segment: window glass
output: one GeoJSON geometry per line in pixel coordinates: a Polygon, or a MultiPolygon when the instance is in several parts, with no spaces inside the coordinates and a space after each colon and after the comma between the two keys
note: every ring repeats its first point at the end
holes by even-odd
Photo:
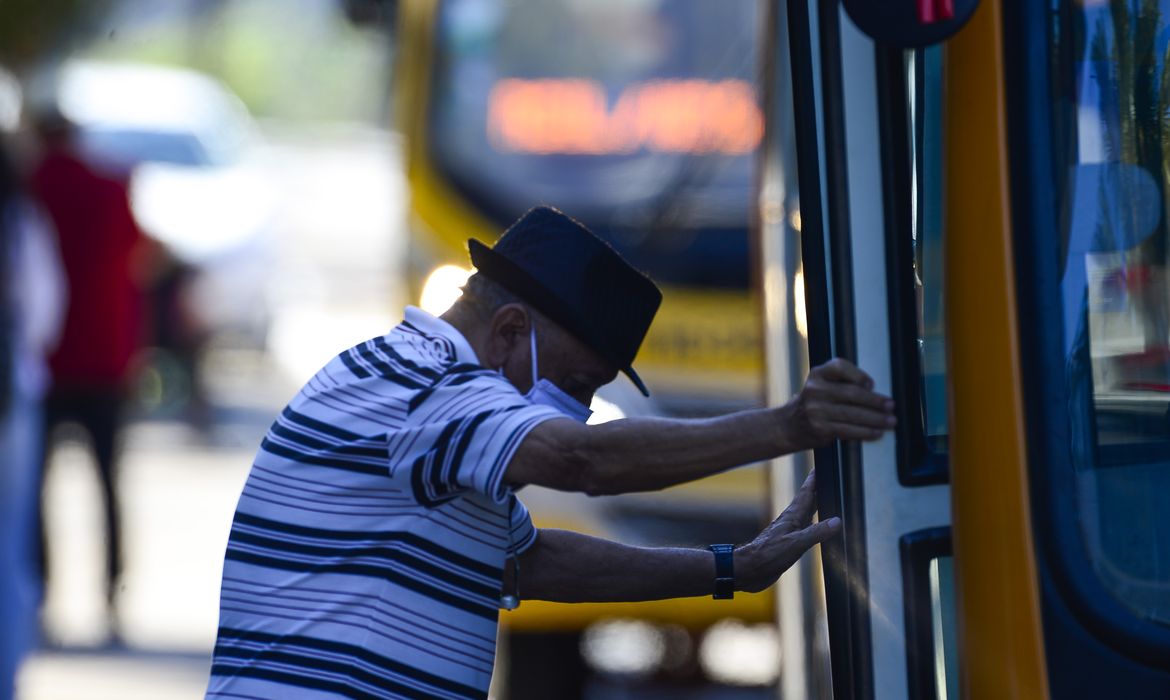
{"type": "Polygon", "coordinates": [[[941,116],[942,47],[906,51],[906,66],[911,125],[914,277],[921,383],[922,428],[930,451],[944,452],[946,448],[947,420],[945,321],[943,287],[943,218],[941,116]]]}
{"type": "Polygon", "coordinates": [[[955,596],[952,555],[931,559],[929,570],[933,629],[935,681],[936,697],[940,700],[951,698],[959,698],[957,643],[955,619],[955,596]]]}
{"type": "Polygon", "coordinates": [[[1062,243],[1063,360],[1068,386],[1070,451],[1076,475],[1080,533],[1097,574],[1118,600],[1143,618],[1170,624],[1170,493],[1170,289],[1167,283],[1168,256],[1166,203],[1170,185],[1170,74],[1167,70],[1167,52],[1170,47],[1170,0],[1147,2],[1070,2],[1053,4],[1055,83],[1060,86],[1054,128],[1057,150],[1068,158],[1059,175],[1065,183],[1060,204],[1062,243]]]}

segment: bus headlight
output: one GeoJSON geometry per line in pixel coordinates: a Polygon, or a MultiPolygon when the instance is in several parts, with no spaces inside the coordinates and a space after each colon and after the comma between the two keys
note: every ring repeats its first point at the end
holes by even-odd
{"type": "Polygon", "coordinates": [[[595,395],[591,402],[590,407],[593,412],[587,422],[591,425],[595,425],[611,421],[625,418],[626,414],[617,404],[595,395]]]}
{"type": "Polygon", "coordinates": [[[442,265],[431,272],[424,284],[419,302],[420,308],[434,316],[438,316],[447,311],[462,294],[462,288],[471,274],[471,270],[454,265],[442,265]]]}
{"type": "Polygon", "coordinates": [[[704,671],[711,680],[727,684],[744,686],[767,685],[777,681],[780,671],[780,657],[781,653],[779,635],[775,626],[768,624],[747,625],[738,620],[726,619],[708,629],[702,641],[699,651],[699,661],[704,671]]]}
{"type": "Polygon", "coordinates": [[[595,624],[587,628],[582,638],[581,651],[588,665],[595,670],[604,674],[638,677],[651,675],[661,664],[664,656],[665,644],[662,633],[656,626],[641,620],[629,619],[614,619],[595,624]]]}
{"type": "Polygon", "coordinates": [[[641,619],[604,619],[591,625],[583,633],[581,644],[581,653],[588,666],[599,674],[622,677],[631,680],[649,677],[661,671],[674,672],[684,669],[693,659],[693,644],[690,634],[681,626],[674,624],[654,624],[641,619]]]}

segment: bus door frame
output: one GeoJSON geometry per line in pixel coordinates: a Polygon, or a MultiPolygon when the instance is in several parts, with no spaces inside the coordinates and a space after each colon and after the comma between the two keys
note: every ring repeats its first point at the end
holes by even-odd
{"type": "MultiPolygon", "coordinates": [[[[899,318],[900,298],[888,285],[902,280],[893,261],[899,248],[889,240],[905,223],[906,209],[890,202],[907,190],[882,185],[909,170],[895,166],[909,152],[890,142],[889,90],[880,85],[882,72],[894,69],[888,49],[879,48],[851,22],[838,0],[791,0],[787,3],[796,127],[796,145],[801,198],[802,248],[811,366],[838,356],[857,363],[873,376],[879,391],[892,391],[901,405],[912,397],[902,395],[909,384],[896,358],[910,350],[904,346],[906,318],[899,318]]],[[[819,517],[842,516],[844,535],[822,545],[834,696],[852,698],[935,698],[933,675],[928,676],[924,645],[930,641],[919,621],[931,611],[920,580],[913,574],[924,567],[908,559],[944,555],[950,550],[944,536],[950,524],[950,487],[936,478],[906,483],[898,471],[899,454],[905,454],[909,423],[902,408],[898,439],[887,437],[874,443],[845,442],[816,450],[819,517]],[[928,532],[932,545],[919,544],[928,532]]]]}
{"type": "MultiPolygon", "coordinates": [[[[841,309],[832,301],[841,291],[832,282],[843,278],[830,272],[831,231],[841,231],[841,217],[848,215],[842,176],[844,153],[840,90],[841,68],[834,41],[824,41],[821,20],[827,16],[834,36],[838,14],[835,1],[813,4],[812,0],[790,0],[787,5],[800,200],[802,269],[804,273],[809,365],[816,366],[838,355],[850,356],[852,317],[840,318],[852,309],[841,309]],[[844,342],[833,334],[844,322],[846,337],[844,342]],[[824,80],[826,73],[836,79],[824,80]],[[839,108],[830,113],[827,106],[839,108]]],[[[855,698],[873,697],[868,620],[857,613],[865,601],[850,592],[867,588],[864,583],[853,590],[848,584],[855,574],[864,578],[864,548],[848,544],[861,543],[864,537],[864,517],[843,519],[844,529],[842,536],[821,544],[826,599],[832,682],[835,696],[855,698]]],[[[846,509],[842,504],[841,445],[832,444],[813,451],[818,473],[817,501],[819,518],[840,517],[846,509]]]]}

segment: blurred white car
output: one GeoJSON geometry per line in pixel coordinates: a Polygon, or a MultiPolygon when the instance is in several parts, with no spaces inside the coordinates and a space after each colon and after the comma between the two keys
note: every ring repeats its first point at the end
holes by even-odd
{"type": "Polygon", "coordinates": [[[267,292],[269,271],[273,268],[275,195],[251,156],[258,138],[251,118],[239,99],[214,78],[191,70],[151,65],[73,60],[63,66],[56,84],[56,101],[61,113],[77,125],[82,149],[96,163],[130,173],[134,213],[145,232],[163,244],[175,258],[196,272],[191,289],[194,310],[213,335],[227,335],[251,345],[263,345],[271,315],[267,292]]]}

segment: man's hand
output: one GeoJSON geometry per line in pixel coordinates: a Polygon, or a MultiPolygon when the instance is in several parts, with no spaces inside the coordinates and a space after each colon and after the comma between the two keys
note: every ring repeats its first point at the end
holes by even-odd
{"type": "Polygon", "coordinates": [[[734,566],[738,590],[750,592],[758,592],[768,588],[810,548],[838,534],[841,529],[841,520],[835,517],[825,521],[810,523],[815,510],[815,470],[808,476],[794,499],[781,515],[751,542],[736,549],[734,556],[734,566]]]}
{"type": "Polygon", "coordinates": [[[876,440],[896,424],[893,399],[873,391],[874,382],[867,374],[846,360],[838,358],[812,369],[803,389],[781,409],[790,415],[789,433],[794,443],[804,448],[822,447],[836,440],[876,440]]]}
{"type": "MultiPolygon", "coordinates": [[[[714,591],[715,568],[711,552],[705,549],[682,547],[636,547],[568,531],[541,528],[538,532],[537,539],[521,556],[519,590],[523,599],[565,602],[628,602],[711,595],[714,591]]],[[[842,527],[838,517],[810,525],[814,510],[814,477],[811,473],[791,504],[782,515],[751,542],[736,549],[734,555],[734,572],[738,590],[756,592],[766,589],[809,548],[836,535],[842,527]]],[[[504,590],[513,590],[509,581],[504,590]]]]}

